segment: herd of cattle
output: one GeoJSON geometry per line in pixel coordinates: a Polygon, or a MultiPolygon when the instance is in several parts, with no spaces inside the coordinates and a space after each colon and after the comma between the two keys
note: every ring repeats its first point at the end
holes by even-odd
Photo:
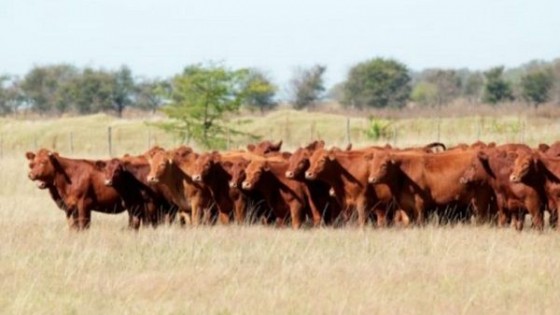
{"type": "Polygon", "coordinates": [[[263,142],[246,146],[247,150],[198,153],[185,146],[170,150],[154,147],[142,155],[102,160],[71,159],[46,149],[25,153],[29,163],[29,177],[41,189],[47,190],[60,209],[64,210],[71,230],[89,228],[92,212],[117,213],[128,211],[130,228],[138,229],[142,225],[170,224],[178,216],[182,225],[212,224],[217,221],[223,224],[255,222],[282,226],[288,222],[296,229],[307,223],[313,226],[349,224],[363,226],[370,220],[377,226],[406,225],[423,225],[431,218],[436,218],[440,224],[462,222],[490,223],[499,226],[511,225],[521,231],[527,213],[531,215],[533,228],[543,229],[545,211],[550,211],[550,226],[557,226],[560,189],[560,142],[535,148],[522,144],[497,144],[479,142],[446,148],[442,143],[433,143],[423,147],[403,148],[376,146],[354,149],[326,148],[324,141],[316,141],[293,152],[281,152],[281,143],[263,142]]]}

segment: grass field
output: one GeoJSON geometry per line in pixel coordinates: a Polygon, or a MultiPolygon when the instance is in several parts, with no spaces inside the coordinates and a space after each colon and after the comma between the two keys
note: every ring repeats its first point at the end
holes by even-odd
{"type": "MultiPolygon", "coordinates": [[[[0,313],[7,314],[387,314],[557,314],[560,306],[560,234],[547,228],[542,234],[528,229],[520,233],[507,229],[468,226],[397,229],[324,229],[296,231],[255,226],[237,227],[205,227],[194,229],[169,228],[143,229],[137,233],[126,230],[127,216],[94,214],[91,230],[81,233],[69,232],[62,214],[44,191],[39,191],[28,178],[23,152],[36,146],[54,147],[69,156],[67,133],[74,132],[73,155],[92,157],[106,156],[106,127],[113,126],[115,154],[143,152],[148,146],[148,134],[153,138],[150,144],[175,145],[174,139],[151,128],[149,133],[141,119],[117,120],[101,114],[87,117],[42,121],[0,120],[3,145],[0,175],[0,313]]],[[[440,121],[440,140],[451,143],[474,141],[479,128],[487,135],[484,140],[510,141],[524,137],[529,144],[553,141],[559,132],[555,119],[513,116],[479,118],[475,117],[447,118],[440,121]],[[524,134],[516,126],[521,120],[524,134]],[[477,128],[477,119],[485,122],[477,128]]],[[[346,118],[329,114],[295,114],[290,111],[281,111],[264,118],[256,117],[242,126],[246,130],[285,138],[289,149],[308,141],[314,120],[316,134],[336,144],[344,144],[346,118]]],[[[433,121],[427,118],[394,121],[399,133],[397,145],[420,144],[435,140],[433,121]]],[[[358,144],[369,142],[360,129],[369,126],[366,118],[354,117],[351,121],[352,135],[358,144]]]]}

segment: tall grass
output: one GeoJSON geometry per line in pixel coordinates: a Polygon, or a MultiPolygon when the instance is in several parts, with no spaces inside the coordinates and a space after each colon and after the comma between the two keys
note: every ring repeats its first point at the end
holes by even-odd
{"type": "MultiPolygon", "coordinates": [[[[126,229],[127,215],[94,214],[91,229],[82,233],[68,232],[63,215],[49,198],[47,192],[38,190],[27,177],[27,163],[23,156],[24,150],[33,148],[35,136],[38,146],[50,146],[56,136],[58,150],[68,154],[60,139],[70,131],[75,133],[75,155],[106,157],[106,126],[111,125],[116,133],[116,154],[142,152],[147,147],[145,125],[140,119],[118,120],[102,115],[46,121],[1,120],[0,126],[4,139],[4,153],[0,161],[0,313],[9,314],[344,314],[352,313],[371,314],[556,314],[559,305],[560,239],[556,231],[535,232],[472,226],[376,229],[321,229],[296,231],[255,226],[223,226],[180,229],[178,226],[142,229],[136,233],[126,229]]],[[[302,113],[281,111],[265,117],[250,117],[243,129],[278,139],[285,139],[292,148],[313,138],[324,138],[335,144],[343,144],[346,117],[330,114],[302,113]],[[315,134],[309,134],[313,121],[315,134]]],[[[505,140],[520,137],[519,122],[524,123],[526,143],[551,142],[557,133],[556,121],[545,118],[506,116],[502,117],[460,117],[441,120],[441,140],[447,142],[471,142],[478,127],[472,123],[480,119],[485,140],[505,140]]],[[[397,145],[422,144],[434,140],[434,119],[403,119],[392,122],[398,129],[397,145]]],[[[351,119],[352,140],[364,144],[370,142],[362,132],[369,122],[365,116],[351,119]]],[[[159,144],[170,146],[175,144],[171,137],[152,130],[159,144]]]]}

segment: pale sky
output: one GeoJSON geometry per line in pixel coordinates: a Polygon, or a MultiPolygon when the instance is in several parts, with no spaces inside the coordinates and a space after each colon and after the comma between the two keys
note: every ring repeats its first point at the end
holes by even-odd
{"type": "Polygon", "coordinates": [[[218,60],[231,67],[258,67],[269,73],[276,83],[284,86],[297,66],[308,66],[318,63],[327,65],[326,79],[329,86],[344,79],[349,68],[358,62],[375,57],[394,57],[416,71],[429,67],[443,67],[483,69],[496,65],[517,66],[533,59],[551,60],[560,57],[560,0],[381,0],[375,1],[353,0],[338,1],[298,0],[269,1],[263,0],[157,0],[99,0],[91,1],[69,0],[0,0],[0,31],[2,42],[0,53],[0,72],[21,75],[33,66],[63,62],[84,66],[115,68],[123,64],[129,65],[135,74],[153,77],[167,77],[180,72],[188,64],[218,60]]]}

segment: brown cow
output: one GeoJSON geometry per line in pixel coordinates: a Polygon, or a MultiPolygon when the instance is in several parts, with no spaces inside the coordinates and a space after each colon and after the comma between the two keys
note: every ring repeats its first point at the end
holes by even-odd
{"type": "Polygon", "coordinates": [[[296,229],[302,226],[304,213],[306,212],[311,215],[314,226],[318,226],[321,222],[321,212],[316,206],[311,198],[309,191],[304,183],[287,179],[285,175],[288,165],[287,159],[290,155],[286,155],[282,157],[266,158],[260,158],[251,160],[246,169],[246,177],[242,184],[243,189],[250,190],[254,189],[260,191],[263,195],[266,201],[275,214],[277,225],[282,226],[286,218],[290,215],[292,222],[292,227],[296,229]]]}
{"type": "Polygon", "coordinates": [[[383,150],[377,151],[371,156],[366,156],[369,160],[369,183],[386,183],[395,197],[399,207],[407,214],[408,218],[421,224],[425,223],[431,210],[459,207],[460,211],[472,204],[479,223],[487,221],[494,208],[492,201],[494,197],[490,187],[462,184],[460,180],[466,170],[472,165],[472,161],[475,157],[475,150],[455,150],[438,153],[428,153],[416,151],[403,151],[383,150]]]}
{"type": "Polygon", "coordinates": [[[472,183],[476,182],[488,184],[495,191],[498,210],[498,225],[502,226],[511,221],[513,226],[520,231],[523,227],[524,218],[527,211],[531,214],[534,226],[541,230],[543,226],[543,210],[547,202],[542,183],[513,183],[510,178],[515,160],[519,153],[525,152],[529,153],[533,150],[526,145],[518,144],[507,144],[498,146],[480,149],[471,166],[464,174],[462,181],[466,183],[472,183]]]}
{"type": "Polygon", "coordinates": [[[543,188],[548,202],[548,209],[550,212],[549,224],[553,227],[558,227],[558,207],[560,204],[560,180],[558,176],[560,173],[560,158],[553,156],[549,156],[549,152],[543,153],[538,150],[532,152],[524,151],[519,151],[515,160],[512,171],[509,178],[512,183],[517,184],[523,184],[532,187],[537,187],[537,191],[543,188]],[[538,187],[540,185],[545,187],[538,187]]]}
{"type": "Polygon", "coordinates": [[[281,148],[282,144],[282,140],[276,143],[273,143],[270,141],[268,139],[257,144],[251,144],[247,145],[247,150],[252,153],[255,154],[260,155],[264,155],[273,152],[279,152],[281,148]]]}
{"type": "MultiPolygon", "coordinates": [[[[341,207],[335,197],[334,191],[331,191],[331,187],[327,183],[320,181],[307,180],[305,177],[305,173],[309,167],[310,164],[309,159],[310,155],[317,149],[324,148],[324,141],[320,140],[321,141],[315,141],[304,147],[297,149],[292,155],[288,161],[288,167],[285,174],[286,178],[298,181],[306,184],[312,199],[317,208],[321,210],[324,223],[329,224],[333,223],[338,217],[341,211],[341,207]]],[[[348,152],[351,148],[350,144],[346,149],[348,152]]]]}
{"type": "Polygon", "coordinates": [[[147,177],[148,182],[161,184],[167,187],[166,194],[166,198],[178,206],[183,226],[187,221],[191,221],[193,225],[198,226],[201,220],[201,215],[204,215],[202,219],[204,223],[208,223],[211,219],[212,203],[211,195],[209,190],[193,180],[186,172],[187,167],[196,160],[197,155],[193,152],[191,148],[183,146],[171,151],[167,151],[161,148],[155,147],[148,151],[146,155],[150,165],[150,171],[147,177]],[[189,213],[191,214],[189,219],[189,213]]]}
{"type": "Polygon", "coordinates": [[[158,184],[149,184],[146,177],[151,169],[146,158],[142,156],[137,157],[125,157],[122,159],[113,158],[109,162],[97,161],[99,167],[104,169],[105,180],[105,184],[116,189],[123,199],[127,208],[131,208],[138,209],[141,219],[144,224],[150,224],[155,227],[162,222],[171,223],[176,211],[176,207],[168,202],[165,198],[158,184]]]}
{"type": "MultiPolygon", "coordinates": [[[[115,189],[104,185],[105,180],[102,171],[97,168],[94,161],[64,158],[57,153],[42,148],[35,154],[31,152],[26,153],[30,169],[29,176],[30,180],[52,183],[63,202],[68,222],[70,228],[80,230],[88,228],[90,224],[92,210],[107,213],[120,213],[126,211],[121,198],[115,189]]],[[[129,226],[134,226],[134,215],[129,212],[129,226]]]]}
{"type": "Polygon", "coordinates": [[[364,150],[356,151],[343,151],[335,149],[326,150],[322,147],[313,152],[309,159],[310,164],[308,169],[305,173],[305,178],[309,180],[319,180],[328,184],[334,191],[337,199],[342,208],[342,213],[345,220],[348,221],[355,210],[358,215],[358,226],[364,226],[366,222],[369,210],[373,208],[378,218],[378,224],[384,225],[386,215],[391,209],[393,197],[386,185],[368,185],[368,173],[364,156],[368,152],[364,150]]]}

